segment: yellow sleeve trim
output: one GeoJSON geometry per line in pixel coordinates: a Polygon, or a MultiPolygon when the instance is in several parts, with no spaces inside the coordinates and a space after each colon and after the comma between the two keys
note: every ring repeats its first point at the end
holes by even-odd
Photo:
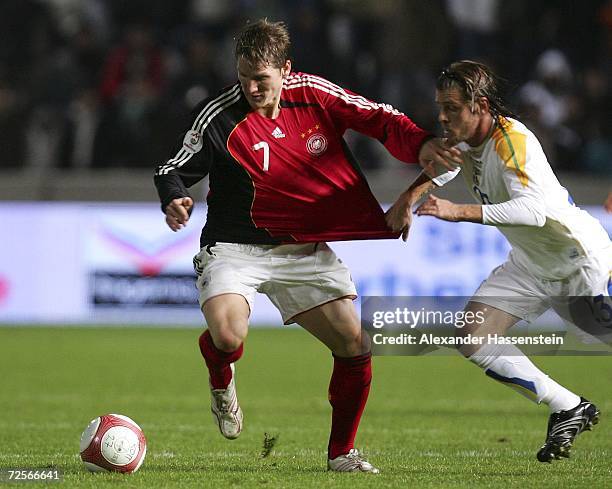
{"type": "Polygon", "coordinates": [[[519,179],[520,183],[526,188],[528,185],[528,177],[525,170],[526,158],[526,135],[520,132],[514,131],[510,122],[497,127],[492,135],[495,142],[495,151],[502,160],[506,167],[514,171],[519,179]]]}

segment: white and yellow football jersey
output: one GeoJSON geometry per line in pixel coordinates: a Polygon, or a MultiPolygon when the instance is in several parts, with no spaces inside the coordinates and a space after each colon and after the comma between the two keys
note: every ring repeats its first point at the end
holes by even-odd
{"type": "MultiPolygon", "coordinates": [[[[553,172],[535,135],[519,121],[507,118],[500,124],[494,124],[488,137],[479,147],[471,147],[464,142],[457,146],[462,152],[463,159],[462,174],[471,192],[478,202],[483,204],[483,223],[497,226],[510,242],[514,260],[544,280],[557,280],[564,279],[581,267],[585,260],[609,254],[608,262],[612,263],[612,246],[608,234],[597,220],[574,204],[566,189],[561,185],[553,172]]],[[[440,186],[450,179],[448,174],[433,180],[440,186]]]]}

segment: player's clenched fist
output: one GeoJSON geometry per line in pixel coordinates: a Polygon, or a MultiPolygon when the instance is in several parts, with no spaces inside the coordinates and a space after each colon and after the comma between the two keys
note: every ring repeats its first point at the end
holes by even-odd
{"type": "Polygon", "coordinates": [[[166,222],[172,231],[177,231],[186,225],[189,219],[190,212],[193,206],[193,200],[189,197],[183,197],[181,198],[173,199],[167,206],[165,211],[166,215],[166,222]]]}

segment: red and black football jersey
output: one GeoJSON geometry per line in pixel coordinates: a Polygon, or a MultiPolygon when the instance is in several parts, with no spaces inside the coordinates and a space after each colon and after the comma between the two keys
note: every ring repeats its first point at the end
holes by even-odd
{"type": "Polygon", "coordinates": [[[237,83],[203,102],[195,110],[192,124],[185,134],[174,156],[156,169],[155,182],[164,209],[172,199],[189,195],[186,189],[209,174],[208,216],[202,234],[202,243],[223,242],[266,244],[362,239],[396,238],[399,233],[393,233],[386,225],[383,212],[343,139],[343,135],[348,128],[377,139],[397,158],[405,162],[417,162],[420,148],[428,133],[418,127],[406,116],[388,105],[375,103],[317,76],[297,72],[283,81],[279,117],[273,119],[262,116],[250,107],[237,83]]]}

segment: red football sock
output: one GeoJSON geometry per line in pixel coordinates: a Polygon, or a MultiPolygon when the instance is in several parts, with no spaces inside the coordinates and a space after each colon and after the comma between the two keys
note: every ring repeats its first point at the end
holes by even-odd
{"type": "Polygon", "coordinates": [[[354,441],[362,413],[365,407],[369,393],[372,375],[371,364],[371,353],[348,358],[342,358],[334,355],[334,367],[329,387],[329,400],[332,407],[332,424],[328,452],[329,459],[334,459],[340,455],[347,454],[354,446],[354,441]]]}
{"type": "Polygon", "coordinates": [[[226,389],[232,378],[232,374],[230,364],[235,362],[240,359],[243,353],[243,344],[236,350],[232,352],[225,352],[219,349],[215,346],[208,329],[199,337],[199,344],[201,353],[209,370],[210,381],[213,389],[226,389]]]}

